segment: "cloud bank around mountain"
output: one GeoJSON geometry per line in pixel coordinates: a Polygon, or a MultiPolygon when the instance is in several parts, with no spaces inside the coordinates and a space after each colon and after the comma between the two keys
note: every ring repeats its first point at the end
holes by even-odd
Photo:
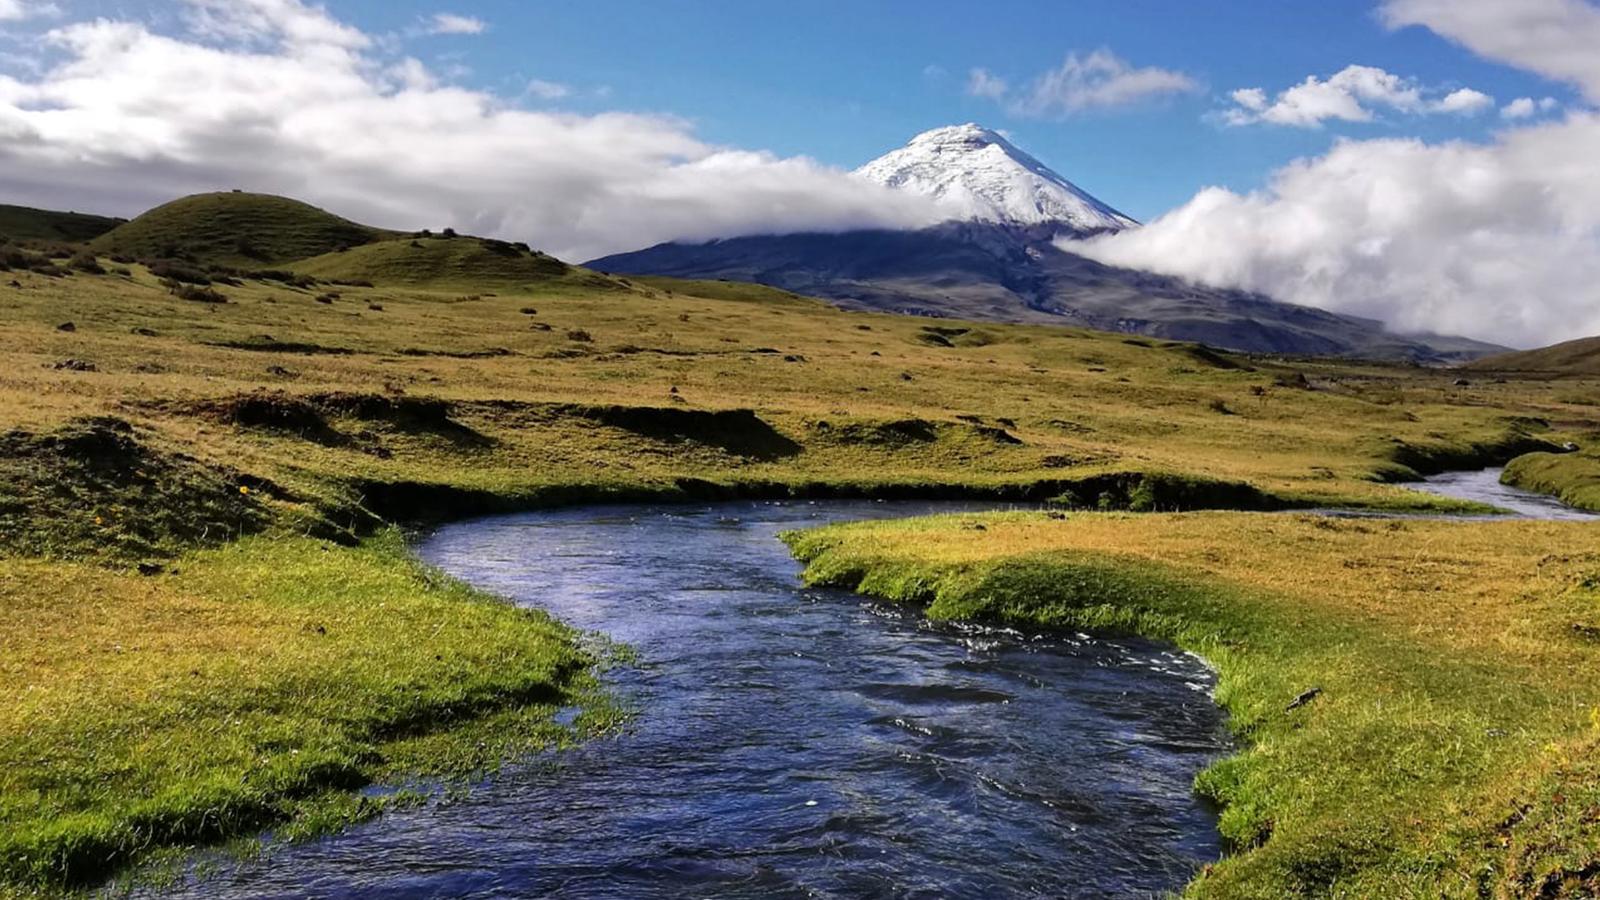
{"type": "MultiPolygon", "coordinates": [[[[812,160],[712,145],[696,137],[692,124],[671,116],[617,112],[586,115],[520,104],[559,100],[564,94],[537,80],[522,99],[454,86],[417,60],[395,52],[393,36],[369,35],[300,0],[181,0],[182,24],[165,33],[144,22],[104,20],[57,23],[41,36],[39,57],[0,75],[0,190],[13,202],[129,215],[188,192],[235,188],[289,194],[373,224],[403,228],[444,227],[523,240],[570,259],[583,259],[672,239],[703,239],[749,233],[926,225],[943,217],[927,200],[869,184],[812,160]]],[[[38,3],[0,0],[0,18],[40,10],[38,3]]],[[[448,33],[471,33],[466,22],[438,19],[448,33]]]]}
{"type": "MultiPolygon", "coordinates": [[[[1276,172],[1263,190],[1247,194],[1212,187],[1140,229],[1084,242],[1068,242],[1069,249],[1107,263],[1181,276],[1206,284],[1255,290],[1289,301],[1379,319],[1400,330],[1453,332],[1513,346],[1530,346],[1600,333],[1600,184],[1594,160],[1600,160],[1600,115],[1590,109],[1572,109],[1561,118],[1534,118],[1554,111],[1555,103],[1518,98],[1503,109],[1504,121],[1522,123],[1483,143],[1401,140],[1340,141],[1321,157],[1300,160],[1276,172]]],[[[1483,55],[1577,85],[1593,104],[1600,96],[1600,7],[1580,0],[1503,0],[1489,5],[1449,0],[1390,0],[1379,12],[1389,27],[1424,26],[1483,55]]],[[[1257,116],[1274,107],[1263,92],[1234,100],[1257,116]]]]}

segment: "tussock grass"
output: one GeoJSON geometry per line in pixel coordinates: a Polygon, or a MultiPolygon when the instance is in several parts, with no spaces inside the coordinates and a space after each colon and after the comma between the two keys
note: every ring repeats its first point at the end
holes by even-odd
{"type": "Polygon", "coordinates": [[[1023,627],[1116,629],[1168,639],[1205,656],[1219,669],[1217,696],[1244,742],[1244,751],[1209,768],[1196,789],[1224,804],[1222,827],[1234,849],[1188,888],[1194,897],[1581,897],[1600,890],[1600,683],[1593,678],[1600,650],[1600,562],[1594,525],[1571,523],[1338,520],[1314,516],[1199,513],[1183,515],[1072,514],[1064,522],[1040,514],[972,515],[834,527],[787,536],[811,580],[923,606],[933,618],[1000,622],[1023,627]]]}

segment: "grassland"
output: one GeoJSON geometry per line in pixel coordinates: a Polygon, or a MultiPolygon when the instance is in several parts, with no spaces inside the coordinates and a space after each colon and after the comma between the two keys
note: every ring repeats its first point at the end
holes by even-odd
{"type": "MultiPolygon", "coordinates": [[[[395,522],[580,501],[818,495],[1060,498],[1080,506],[1147,510],[1343,506],[1414,510],[1462,508],[1397,483],[1440,468],[1488,464],[1556,445],[1595,428],[1596,410],[1564,384],[1514,378],[1458,384],[1454,373],[1343,362],[1247,359],[1188,345],[1072,330],[852,314],[766,287],[606,277],[495,241],[423,236],[316,249],[321,256],[254,273],[220,231],[195,231],[169,208],[123,233],[163,235],[184,266],[227,265],[207,286],[172,281],[167,260],[16,268],[0,280],[0,615],[7,623],[0,666],[1,893],[87,883],[156,848],[222,839],[274,823],[325,819],[356,784],[492,763],[492,756],[552,740],[548,711],[587,695],[586,657],[571,633],[419,571],[389,527],[395,522]]],[[[247,249],[277,260],[328,222],[295,226],[304,209],[276,206],[247,249]]],[[[1199,518],[1221,553],[1238,544],[1232,518],[1199,518]]],[[[1507,523],[1519,546],[1558,539],[1541,526],[1507,523]]],[[[257,200],[217,194],[195,216],[217,221],[212,207],[257,200]]]]}
{"type": "Polygon", "coordinates": [[[194,263],[253,268],[276,265],[393,236],[388,232],[360,225],[298,201],[270,195],[232,192],[190,196],[171,202],[93,239],[91,248],[99,254],[141,259],[185,259],[194,263]]]}
{"type": "Polygon", "coordinates": [[[1314,516],[1216,512],[1184,514],[993,514],[840,526],[788,536],[812,581],[924,606],[935,619],[992,621],[1027,628],[1113,629],[1162,637],[1203,655],[1218,669],[1217,695],[1245,749],[1202,774],[1197,788],[1223,805],[1222,827],[1234,850],[1190,884],[1189,896],[1209,898],[1352,897],[1591,897],[1600,891],[1600,690],[1594,677],[1600,637],[1600,558],[1593,524],[1424,520],[1343,520],[1314,516]]]}
{"type": "Polygon", "coordinates": [[[0,237],[17,240],[61,242],[83,242],[91,240],[123,224],[123,220],[107,217],[71,212],[60,212],[0,204],[0,237]]]}

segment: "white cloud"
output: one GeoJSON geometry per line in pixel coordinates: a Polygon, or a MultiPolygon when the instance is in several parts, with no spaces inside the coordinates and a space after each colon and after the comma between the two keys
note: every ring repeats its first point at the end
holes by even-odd
{"type": "Polygon", "coordinates": [[[1260,88],[1246,88],[1233,91],[1230,96],[1241,107],[1251,112],[1260,113],[1268,108],[1268,98],[1266,92],[1260,88]]]}
{"type": "Polygon", "coordinates": [[[1489,2],[1470,2],[1466,0],[1386,0],[1380,9],[1381,19],[1391,28],[1421,25],[1485,57],[1579,86],[1593,103],[1600,101],[1600,6],[1585,0],[1493,0],[1489,2]]]}
{"type": "Polygon", "coordinates": [[[1556,111],[1560,105],[1553,97],[1544,97],[1537,101],[1529,97],[1520,97],[1503,106],[1500,111],[1501,117],[1507,120],[1515,120],[1526,119],[1542,113],[1546,114],[1556,111]]]}
{"type": "Polygon", "coordinates": [[[0,0],[0,22],[17,21],[32,18],[60,15],[61,10],[56,4],[47,0],[0,0]]]}
{"type": "Polygon", "coordinates": [[[1222,121],[1232,125],[1263,123],[1304,128],[1321,128],[1326,121],[1369,122],[1375,118],[1374,110],[1381,109],[1409,114],[1442,113],[1473,115],[1493,107],[1495,98],[1471,88],[1461,88],[1442,96],[1440,91],[1426,89],[1413,81],[1376,67],[1351,65],[1324,80],[1311,76],[1271,97],[1266,90],[1256,87],[1234,90],[1230,96],[1235,105],[1222,113],[1222,121]]]}
{"type": "Polygon", "coordinates": [[[1459,142],[1431,145],[1413,140],[1341,141],[1324,157],[1297,162],[1277,172],[1267,189],[1246,196],[1213,187],[1141,229],[1072,245],[1072,249],[1106,263],[1168,273],[1210,284],[1255,290],[1289,301],[1375,318],[1406,331],[1435,330],[1525,346],[1600,332],[1600,180],[1594,177],[1594,159],[1600,159],[1600,115],[1583,113],[1555,122],[1505,132],[1486,145],[1459,142]]]}
{"type": "Polygon", "coordinates": [[[319,6],[310,6],[299,0],[184,0],[191,29],[198,38],[258,45],[280,40],[285,45],[355,50],[368,47],[372,43],[370,38],[358,30],[336,20],[319,6]]]}
{"type": "Polygon", "coordinates": [[[1070,53],[1061,65],[1038,76],[1024,88],[1013,92],[1005,80],[982,68],[972,69],[966,91],[971,95],[1005,102],[1007,110],[1014,115],[1047,118],[1062,118],[1092,110],[1127,106],[1164,96],[1197,92],[1200,88],[1194,79],[1183,73],[1155,67],[1136,68],[1109,50],[1101,49],[1085,55],[1070,53]]]}
{"type": "Polygon", "coordinates": [[[567,98],[572,95],[573,91],[568,85],[540,79],[532,79],[527,86],[527,93],[542,100],[555,100],[567,98]]]}
{"type": "Polygon", "coordinates": [[[1531,117],[1537,113],[1537,104],[1532,98],[1522,97],[1514,100],[1504,106],[1500,112],[1502,118],[1509,120],[1522,119],[1531,117]]]}
{"type": "Polygon", "coordinates": [[[450,13],[436,13],[429,19],[428,26],[429,33],[439,35],[476,35],[481,34],[486,30],[487,26],[483,20],[473,17],[450,13]]]}
{"type": "Polygon", "coordinates": [[[1470,88],[1463,88],[1452,92],[1432,105],[1432,109],[1438,112],[1465,115],[1475,115],[1494,107],[1496,101],[1492,96],[1470,88]]]}
{"type": "Polygon", "coordinates": [[[0,195],[31,205],[130,214],[185,193],[234,187],[290,194],[374,224],[405,228],[452,227],[529,243],[576,260],[671,239],[702,239],[746,233],[924,225],[944,217],[923,199],[884,189],[808,160],[713,146],[697,138],[689,124],[671,116],[619,113],[583,116],[522,109],[510,98],[444,84],[419,61],[382,57],[381,43],[300,0],[185,0],[187,32],[155,33],[145,24],[104,20],[73,22],[49,33],[51,63],[37,75],[0,77],[0,195]]]}
{"type": "MultiPolygon", "coordinates": [[[[1600,332],[1600,182],[1593,174],[1600,155],[1600,113],[1581,110],[1502,131],[1487,143],[1452,142],[1432,145],[1414,140],[1339,141],[1325,156],[1296,162],[1276,172],[1266,189],[1245,195],[1214,187],[1141,229],[1071,245],[1073,249],[1107,263],[1153,270],[1217,285],[1257,290],[1286,300],[1380,319],[1399,329],[1453,332],[1525,347],[1600,332]]],[[[1387,0],[1379,11],[1388,26],[1423,25],[1489,58],[1576,84],[1594,102],[1600,95],[1600,6],[1581,0],[1387,0]]],[[[1487,109],[1486,102],[1459,92],[1431,102],[1425,90],[1413,97],[1406,82],[1399,93],[1346,93],[1371,104],[1375,95],[1399,110],[1487,109]]],[[[1261,121],[1280,105],[1258,88],[1235,92],[1232,116],[1261,121]]],[[[1561,109],[1555,98],[1520,97],[1501,108],[1503,119],[1524,122],[1561,109]]],[[[1291,102],[1281,116],[1310,123],[1332,117],[1291,102]]]]}
{"type": "Polygon", "coordinates": [[[983,68],[975,68],[970,71],[967,89],[968,96],[979,97],[994,100],[998,100],[1006,94],[1009,88],[1006,81],[983,68]]]}

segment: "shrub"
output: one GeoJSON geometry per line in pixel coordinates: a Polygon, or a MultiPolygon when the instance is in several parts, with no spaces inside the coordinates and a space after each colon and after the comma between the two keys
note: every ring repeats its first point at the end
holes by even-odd
{"type": "Polygon", "coordinates": [[[92,253],[85,251],[72,257],[69,263],[69,267],[75,270],[89,274],[104,275],[107,271],[92,253]]]}
{"type": "Polygon", "coordinates": [[[213,288],[186,283],[172,278],[163,279],[162,284],[170,294],[184,300],[207,303],[227,303],[227,298],[213,288]]]}
{"type": "Polygon", "coordinates": [[[191,285],[208,286],[212,283],[211,277],[200,270],[173,260],[168,259],[148,262],[147,266],[152,275],[165,282],[170,281],[191,285]]]}
{"type": "Polygon", "coordinates": [[[566,336],[568,340],[576,342],[588,343],[593,341],[592,336],[586,330],[576,329],[567,332],[566,336]]]}

